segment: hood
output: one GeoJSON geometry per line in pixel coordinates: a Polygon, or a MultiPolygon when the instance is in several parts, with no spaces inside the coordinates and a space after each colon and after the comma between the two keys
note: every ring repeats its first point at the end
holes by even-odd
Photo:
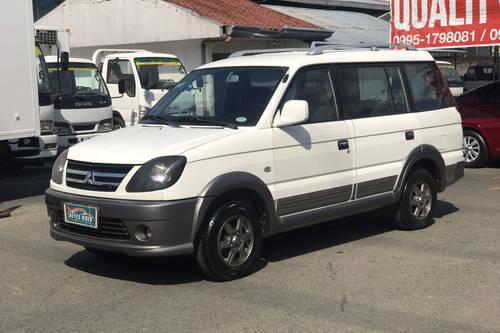
{"type": "Polygon", "coordinates": [[[215,127],[175,127],[151,125],[137,125],[101,135],[73,146],[69,149],[68,159],[96,163],[121,164],[133,164],[137,165],[142,164],[156,157],[181,154],[188,150],[198,146],[239,132],[237,130],[215,127]]]}

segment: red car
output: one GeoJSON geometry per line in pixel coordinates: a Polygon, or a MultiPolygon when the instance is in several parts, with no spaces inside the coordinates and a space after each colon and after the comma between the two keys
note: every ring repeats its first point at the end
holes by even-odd
{"type": "Polygon", "coordinates": [[[500,157],[500,82],[497,82],[472,90],[456,98],[456,101],[463,120],[464,138],[464,156],[466,167],[482,167],[490,158],[500,157]]]}

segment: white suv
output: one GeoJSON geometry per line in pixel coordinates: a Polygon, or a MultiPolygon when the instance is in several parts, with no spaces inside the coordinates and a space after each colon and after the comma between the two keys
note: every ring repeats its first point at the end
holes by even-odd
{"type": "Polygon", "coordinates": [[[387,206],[393,207],[396,227],[407,230],[423,228],[432,224],[438,193],[463,176],[462,125],[451,93],[433,59],[428,52],[399,50],[328,50],[324,47],[319,49],[238,57],[208,64],[192,72],[161,100],[144,118],[140,125],[103,135],[72,147],[58,158],[53,169],[51,185],[46,195],[52,237],[82,245],[95,255],[118,251],[133,256],[166,256],[195,253],[202,270],[214,280],[230,280],[248,274],[259,259],[263,238],[289,230],[387,206]]]}

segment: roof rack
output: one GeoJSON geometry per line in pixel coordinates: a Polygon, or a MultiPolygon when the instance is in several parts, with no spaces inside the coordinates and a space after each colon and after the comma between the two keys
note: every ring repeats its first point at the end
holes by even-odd
{"type": "Polygon", "coordinates": [[[310,48],[284,48],[262,49],[244,50],[236,52],[230,55],[229,58],[233,58],[245,56],[251,56],[263,54],[294,52],[302,52],[307,51],[306,55],[318,55],[322,54],[326,51],[337,51],[360,50],[364,50],[368,49],[372,51],[377,51],[381,49],[403,49],[409,51],[416,51],[417,49],[415,46],[407,44],[379,44],[379,45],[363,43],[344,44],[327,42],[316,41],[312,43],[310,48]]]}

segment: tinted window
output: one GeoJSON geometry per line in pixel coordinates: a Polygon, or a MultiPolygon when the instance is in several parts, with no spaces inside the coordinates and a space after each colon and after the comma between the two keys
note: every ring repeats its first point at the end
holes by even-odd
{"type": "Polygon", "coordinates": [[[481,93],[479,94],[481,99],[488,103],[493,104],[500,106],[500,85],[496,84],[494,84],[489,86],[482,89],[481,93]]]}
{"type": "Polygon", "coordinates": [[[337,69],[336,73],[343,109],[347,113],[353,118],[358,118],[388,115],[407,112],[407,101],[400,71],[398,67],[390,66],[386,68],[382,66],[342,66],[337,69]]]}
{"type": "Polygon", "coordinates": [[[117,84],[122,78],[125,82],[125,86],[126,94],[131,97],[134,97],[136,88],[135,83],[135,79],[133,69],[130,61],[126,60],[111,60],[108,62],[107,75],[107,84],[117,84]]]}
{"type": "Polygon", "coordinates": [[[326,66],[325,68],[313,68],[303,70],[296,75],[284,98],[283,105],[286,101],[293,100],[304,100],[308,102],[309,106],[309,118],[307,123],[317,123],[338,120],[336,105],[329,70],[326,66]]]}
{"type": "Polygon", "coordinates": [[[405,65],[405,68],[409,83],[415,105],[416,111],[426,111],[444,108],[454,106],[454,100],[440,71],[434,63],[423,63],[421,64],[411,64],[405,65]]]}

